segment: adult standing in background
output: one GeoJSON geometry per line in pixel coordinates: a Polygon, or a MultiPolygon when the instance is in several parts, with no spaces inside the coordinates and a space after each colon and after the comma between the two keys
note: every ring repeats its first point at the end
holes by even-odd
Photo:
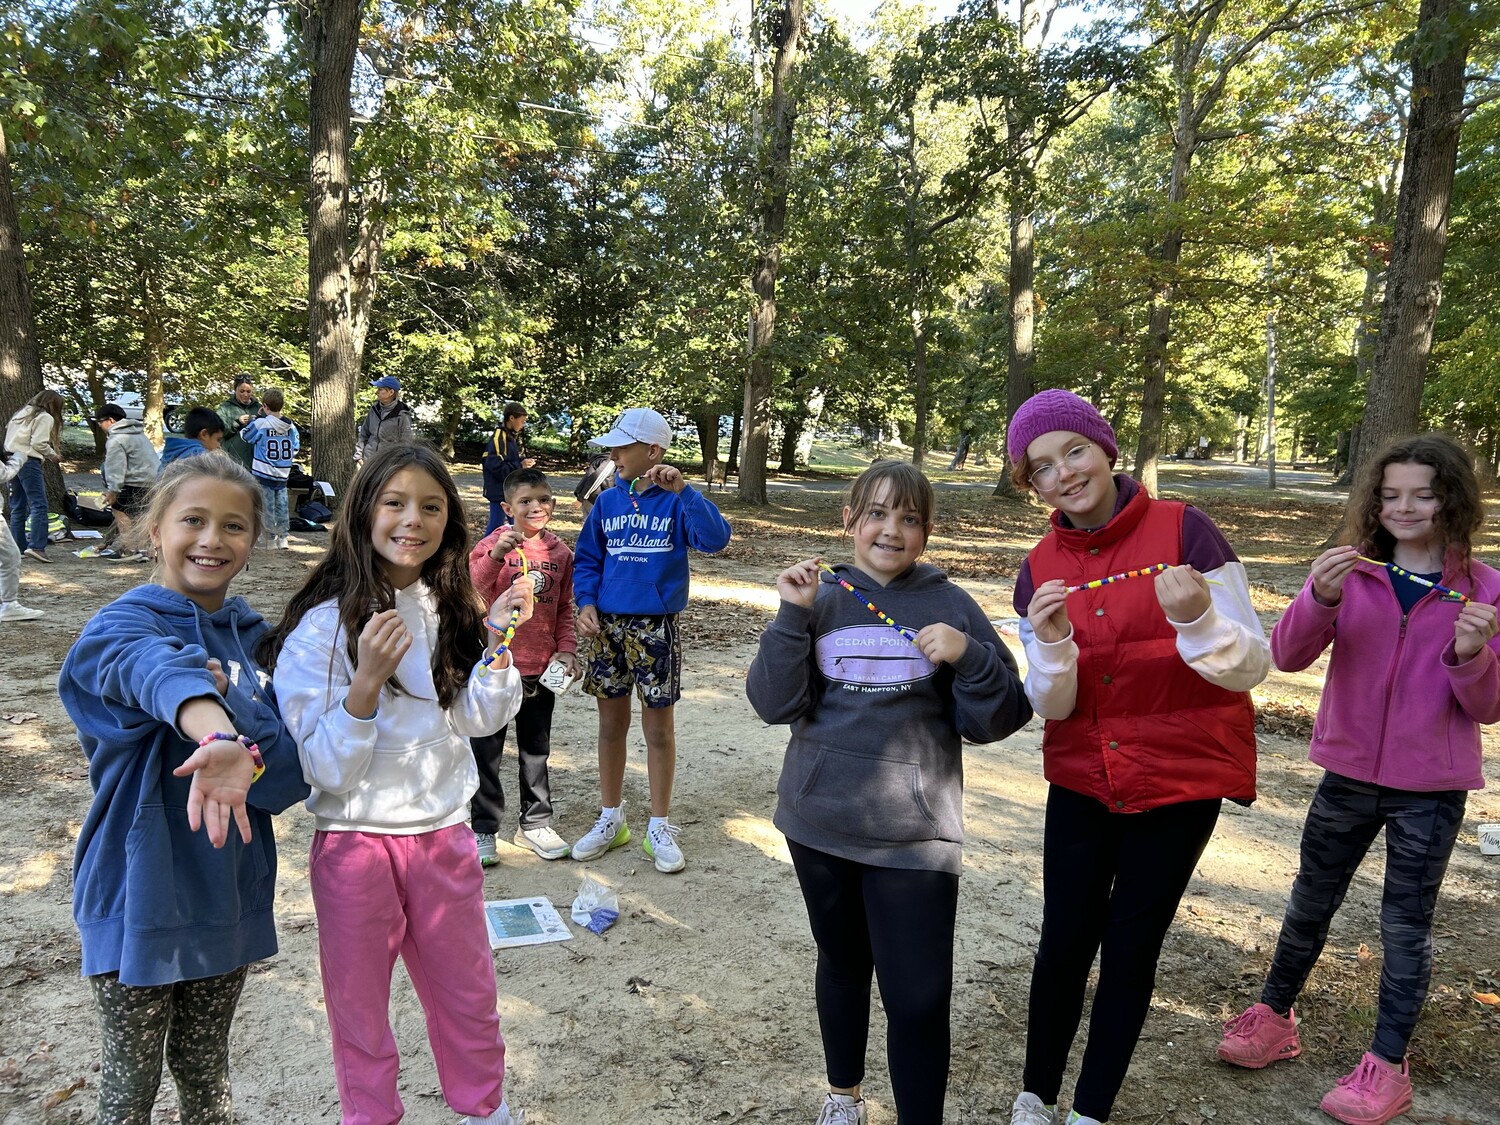
{"type": "Polygon", "coordinates": [[[49,388],[38,393],[8,421],[4,438],[4,448],[11,458],[20,460],[11,485],[9,527],[17,547],[27,556],[41,563],[51,562],[46,555],[49,517],[43,470],[45,460],[61,464],[63,397],[49,388]],[[28,515],[30,520],[29,539],[27,533],[28,515]]]}
{"type": "Polygon", "coordinates": [[[236,378],[232,395],[217,407],[217,413],[224,423],[225,431],[221,449],[248,470],[251,465],[254,448],[240,437],[240,430],[260,415],[261,405],[256,398],[253,380],[247,375],[242,374],[236,378]]]}
{"type": "Polygon", "coordinates": [[[373,456],[382,446],[414,441],[414,423],[412,409],[399,397],[401,386],[399,379],[393,376],[386,376],[373,381],[377,399],[357,431],[353,460],[358,465],[368,456],[373,456]]]}

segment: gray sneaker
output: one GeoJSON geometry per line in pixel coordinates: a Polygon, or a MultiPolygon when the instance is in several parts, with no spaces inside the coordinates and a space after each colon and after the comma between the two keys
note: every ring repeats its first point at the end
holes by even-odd
{"type": "Polygon", "coordinates": [[[1011,1125],[1059,1125],[1059,1117],[1056,1106],[1049,1107],[1037,1096],[1029,1092],[1023,1092],[1016,1098],[1013,1108],[1011,1125]]]}
{"type": "Polygon", "coordinates": [[[42,563],[50,564],[52,560],[41,550],[30,548],[26,548],[23,553],[24,555],[42,563]]]}
{"type": "Polygon", "coordinates": [[[643,843],[643,849],[646,855],[653,860],[656,870],[663,873],[677,873],[685,868],[685,860],[676,839],[682,830],[677,826],[664,822],[649,831],[643,843]]]}
{"type": "Polygon", "coordinates": [[[518,847],[530,850],[545,860],[554,860],[567,857],[570,851],[570,845],[549,825],[543,825],[533,828],[519,827],[512,841],[518,847]]]}
{"type": "Polygon", "coordinates": [[[815,1125],[867,1125],[867,1110],[863,1099],[853,1099],[845,1095],[837,1095],[828,1093],[815,1125]]]}
{"type": "Polygon", "coordinates": [[[624,819],[623,805],[617,813],[611,814],[602,811],[592,828],[571,847],[572,859],[582,861],[591,861],[611,850],[630,843],[631,833],[624,819]]]}
{"type": "Polygon", "coordinates": [[[474,833],[479,860],[482,866],[487,867],[499,864],[495,833],[474,833]]]}

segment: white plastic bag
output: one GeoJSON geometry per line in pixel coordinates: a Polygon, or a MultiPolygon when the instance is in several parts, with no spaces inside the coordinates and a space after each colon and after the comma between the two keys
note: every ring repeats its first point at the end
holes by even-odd
{"type": "Polygon", "coordinates": [[[619,917],[619,905],[617,897],[613,891],[586,873],[577,895],[572,903],[571,916],[574,922],[598,934],[603,934],[619,917]]]}

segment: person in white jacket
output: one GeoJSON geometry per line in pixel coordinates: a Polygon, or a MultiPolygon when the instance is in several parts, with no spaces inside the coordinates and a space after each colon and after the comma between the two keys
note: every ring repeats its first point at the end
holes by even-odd
{"type": "Polygon", "coordinates": [[[18,464],[11,487],[9,523],[10,533],[18,549],[34,560],[44,563],[52,561],[46,555],[48,540],[48,509],[43,470],[45,460],[61,464],[61,436],[64,401],[59,392],[43,389],[9,419],[4,438],[4,449],[18,464]]]}
{"type": "Polygon", "coordinates": [[[470,1125],[510,1125],[513,1119],[503,1097],[504,1057],[492,961],[483,912],[483,873],[466,817],[479,781],[468,738],[492,734],[513,719],[522,701],[522,681],[504,646],[532,610],[533,586],[520,580],[498,597],[486,615],[467,571],[467,517],[453,481],[436,453],[423,445],[384,447],[356,473],[327,557],[311,574],[257,655],[270,670],[284,723],[297,743],[316,823],[309,864],[336,1077],[345,1125],[388,1125],[404,1115],[397,1087],[399,1057],[387,1016],[394,954],[399,950],[422,1003],[445,1099],[470,1125]]]}

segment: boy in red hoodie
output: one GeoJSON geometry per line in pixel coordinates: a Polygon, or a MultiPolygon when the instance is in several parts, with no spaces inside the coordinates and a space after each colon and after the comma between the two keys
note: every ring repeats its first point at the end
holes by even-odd
{"type": "MultiPolygon", "coordinates": [[[[554,496],[543,472],[528,467],[509,474],[504,483],[504,510],[513,522],[486,534],[470,555],[470,574],[481,598],[492,601],[524,571],[532,578],[535,594],[535,614],[517,630],[509,651],[523,678],[525,696],[515,720],[519,765],[520,813],[514,843],[552,861],[569,855],[569,845],[553,828],[548,762],[555,695],[538,681],[553,658],[566,665],[570,675],[577,674],[572,582],[574,557],[567,544],[545,528],[553,516],[554,496]]],[[[481,863],[488,867],[498,862],[496,839],[504,809],[504,795],[498,774],[507,730],[503,727],[493,735],[470,739],[481,783],[471,802],[471,820],[481,863]]]]}

